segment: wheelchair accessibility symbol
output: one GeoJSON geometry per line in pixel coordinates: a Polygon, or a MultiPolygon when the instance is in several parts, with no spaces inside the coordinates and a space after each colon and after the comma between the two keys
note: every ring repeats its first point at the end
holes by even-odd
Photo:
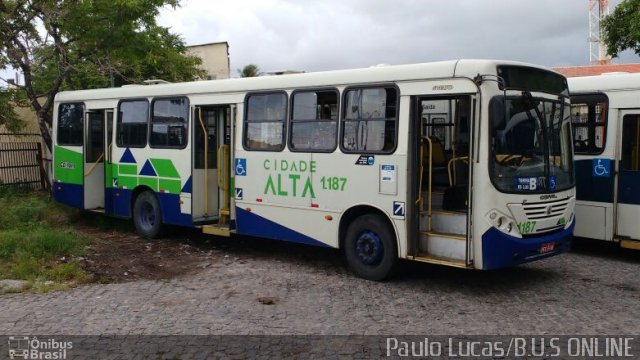
{"type": "Polygon", "coordinates": [[[237,158],[235,161],[235,175],[238,176],[246,176],[247,172],[246,165],[246,158],[237,158]]]}
{"type": "Polygon", "coordinates": [[[611,163],[610,159],[593,159],[592,164],[593,171],[592,175],[595,177],[610,177],[611,169],[611,163]]]}

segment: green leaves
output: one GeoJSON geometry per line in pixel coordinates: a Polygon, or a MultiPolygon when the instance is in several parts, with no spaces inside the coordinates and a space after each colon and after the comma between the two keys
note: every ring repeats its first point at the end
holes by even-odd
{"type": "Polygon", "coordinates": [[[24,107],[29,105],[26,104],[26,99],[23,92],[15,89],[0,89],[0,126],[4,126],[7,131],[14,132],[19,132],[24,127],[25,123],[17,114],[14,109],[15,106],[20,106],[24,107]]]}
{"type": "MultiPolygon", "coordinates": [[[[187,55],[183,39],[157,24],[155,19],[162,7],[169,6],[174,7],[179,6],[179,0],[6,0],[0,2],[0,68],[14,67],[24,73],[24,85],[20,90],[28,99],[39,119],[50,124],[53,100],[57,92],[64,90],[99,88],[141,82],[147,79],[161,79],[173,82],[192,80],[204,74],[196,67],[202,62],[199,58],[187,55]]],[[[0,97],[1,122],[15,124],[10,107],[5,97],[0,97]]]]}
{"type": "Polygon", "coordinates": [[[640,55],[640,0],[625,0],[618,5],[614,11],[601,22],[603,35],[603,39],[607,47],[609,55],[616,57],[621,52],[628,49],[632,49],[636,54],[640,55]]]}
{"type": "Polygon", "coordinates": [[[262,75],[258,66],[254,64],[249,64],[240,69],[238,69],[238,74],[239,72],[240,77],[256,77],[262,75]]]}

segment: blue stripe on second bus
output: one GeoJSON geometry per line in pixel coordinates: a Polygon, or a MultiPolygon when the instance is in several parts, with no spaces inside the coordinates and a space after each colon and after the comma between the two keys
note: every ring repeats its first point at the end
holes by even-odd
{"type": "Polygon", "coordinates": [[[576,177],[576,199],[584,201],[604,202],[611,203],[613,202],[614,176],[604,177],[593,177],[593,162],[592,158],[587,160],[579,160],[574,162],[576,177]]]}
{"type": "Polygon", "coordinates": [[[268,238],[317,246],[329,247],[329,245],[300,233],[244,209],[236,207],[236,225],[237,233],[243,235],[268,238]]]}
{"type": "Polygon", "coordinates": [[[618,189],[618,199],[619,203],[636,205],[640,205],[640,171],[635,171],[623,170],[619,172],[618,189]]]}

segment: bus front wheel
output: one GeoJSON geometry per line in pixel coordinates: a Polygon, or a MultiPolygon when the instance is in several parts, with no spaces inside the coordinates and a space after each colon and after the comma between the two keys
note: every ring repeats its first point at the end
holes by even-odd
{"type": "Polygon", "coordinates": [[[139,194],[135,201],[133,211],[133,219],[136,230],[140,236],[149,239],[153,239],[160,236],[162,228],[162,220],[160,206],[158,199],[151,191],[146,191],[139,194]]]}
{"type": "Polygon", "coordinates": [[[366,214],[355,219],[347,228],[345,240],[345,253],[347,261],[352,270],[360,277],[370,280],[378,281],[383,280],[392,274],[393,268],[397,261],[397,250],[395,244],[395,237],[392,230],[384,218],[375,214],[366,214]]]}

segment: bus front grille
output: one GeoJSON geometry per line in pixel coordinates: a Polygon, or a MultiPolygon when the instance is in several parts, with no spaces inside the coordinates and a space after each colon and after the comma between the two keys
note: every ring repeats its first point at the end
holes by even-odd
{"type": "Polygon", "coordinates": [[[555,218],[564,214],[568,207],[570,203],[569,199],[556,200],[558,201],[539,203],[531,203],[523,205],[523,209],[526,216],[529,220],[541,220],[551,218],[555,218]]]}

